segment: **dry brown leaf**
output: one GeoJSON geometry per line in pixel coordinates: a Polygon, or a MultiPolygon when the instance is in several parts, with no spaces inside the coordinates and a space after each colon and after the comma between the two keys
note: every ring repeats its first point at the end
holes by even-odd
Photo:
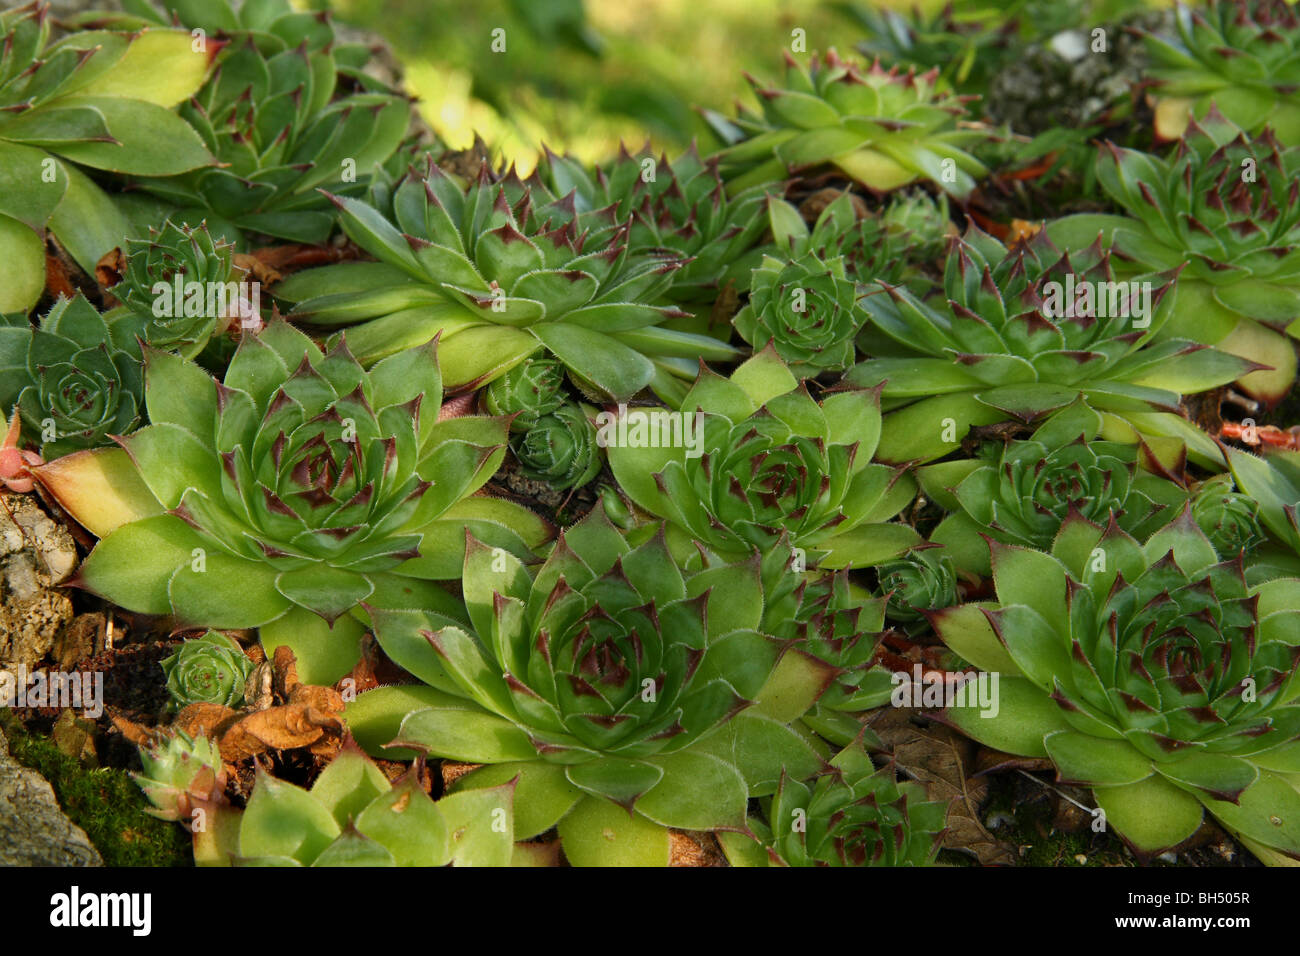
{"type": "Polygon", "coordinates": [[[126,269],[126,258],[120,247],[116,247],[103,255],[96,265],[94,272],[96,281],[105,291],[119,284],[126,269]]]}
{"type": "Polygon", "coordinates": [[[292,699],[292,693],[300,684],[296,669],[296,659],[290,648],[286,646],[278,646],[272,654],[272,664],[275,676],[275,690],[282,700],[288,701],[292,699]]]}
{"type": "Polygon", "coordinates": [[[242,711],[212,703],[197,703],[186,706],[177,714],[170,727],[147,728],[112,714],[114,725],[136,746],[178,729],[192,737],[201,735],[216,739],[226,769],[234,778],[237,764],[272,750],[307,748],[318,756],[335,754],[340,747],[345,728],[341,718],[344,707],[343,697],[333,688],[302,684],[297,675],[294,655],[288,647],[276,648],[271,662],[260,662],[254,670],[266,679],[266,694],[260,693],[242,711]]]}
{"type": "Polygon", "coordinates": [[[816,191],[808,195],[799,205],[799,211],[802,217],[810,226],[814,225],[821,213],[830,205],[844,195],[848,195],[854,210],[856,219],[861,220],[869,215],[870,211],[864,199],[860,196],[850,191],[828,187],[816,191]]]}
{"type": "Polygon", "coordinates": [[[241,717],[239,712],[227,706],[213,703],[202,702],[188,705],[181,710],[173,721],[172,727],[181,731],[191,737],[203,736],[220,738],[225,729],[241,717]]]}
{"type": "Polygon", "coordinates": [[[157,729],[133,722],[110,710],[109,714],[111,723],[130,743],[138,747],[143,745],[152,739],[157,729]]]}
{"type": "Polygon", "coordinates": [[[274,679],[274,669],[271,663],[264,660],[255,665],[245,682],[244,693],[244,709],[254,711],[266,710],[275,704],[275,695],[273,687],[274,679]]]}
{"type": "Polygon", "coordinates": [[[973,853],[982,865],[1011,865],[1019,860],[1015,848],[997,839],[981,824],[979,806],[987,795],[988,783],[982,778],[969,776],[968,768],[973,767],[974,744],[949,728],[933,722],[920,726],[910,720],[918,711],[905,708],[882,708],[866,722],[894,755],[897,766],[924,785],[930,799],[949,804],[947,831],[942,842],[945,848],[973,853]]]}
{"type": "Polygon", "coordinates": [[[337,715],[342,709],[327,711],[306,703],[292,703],[249,714],[225,729],[219,740],[219,746],[224,760],[232,764],[272,749],[283,750],[308,747],[316,743],[329,731],[340,735],[343,729],[342,721],[337,715]]]}
{"type": "Polygon", "coordinates": [[[269,262],[263,257],[257,255],[241,253],[235,253],[232,257],[233,265],[244,272],[248,280],[254,280],[263,285],[269,285],[279,280],[283,275],[269,262]]]}
{"type": "Polygon", "coordinates": [[[1034,222],[1018,219],[1013,219],[1010,225],[1007,240],[1008,244],[1023,240],[1029,240],[1043,229],[1043,222],[1034,222]]]}

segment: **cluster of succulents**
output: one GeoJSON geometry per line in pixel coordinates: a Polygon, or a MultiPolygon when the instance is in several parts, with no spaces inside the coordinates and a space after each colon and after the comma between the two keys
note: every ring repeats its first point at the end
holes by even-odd
{"type": "Polygon", "coordinates": [[[94,21],[123,31],[176,22],[188,31],[202,31],[217,60],[211,77],[180,110],[180,116],[201,138],[205,149],[217,160],[179,176],[145,170],[137,185],[166,204],[172,219],[194,225],[204,222],[220,237],[243,244],[247,233],[306,243],[324,242],[335,223],[322,187],[343,195],[363,195],[375,168],[388,162],[408,135],[410,105],[405,97],[363,72],[370,53],[362,46],[339,43],[327,18],[293,9],[288,0],[237,5],[225,0],[204,4],[169,4],[161,11],[139,2],[128,14],[94,16],[94,21]]]}
{"type": "Polygon", "coordinates": [[[764,87],[751,80],[762,109],[757,112],[747,111],[733,121],[710,113],[711,124],[729,144],[720,154],[722,172],[733,191],[777,180],[801,170],[830,164],[870,190],[888,191],[925,178],[950,195],[966,197],[986,168],[964,148],[979,143],[986,133],[958,127],[957,120],[967,112],[959,98],[937,87],[937,70],[918,75],[914,70],[884,69],[877,60],[866,68],[829,50],[823,57],[814,56],[806,67],[788,56],[783,87],[764,87]]]}
{"type": "Polygon", "coordinates": [[[1300,845],[1288,823],[1300,804],[1293,778],[1296,755],[1296,616],[1300,608],[1300,589],[1294,579],[1278,578],[1255,586],[1246,583],[1244,555],[1223,559],[1184,509],[1180,517],[1141,543],[1111,522],[1105,529],[1072,515],[1048,552],[993,543],[992,561],[997,600],[979,607],[968,605],[939,615],[935,626],[943,640],[969,661],[1002,674],[999,712],[990,719],[968,707],[951,708],[948,715],[964,732],[1002,751],[1051,759],[1062,780],[1091,788],[1108,823],[1136,848],[1150,852],[1179,845],[1198,829],[1206,810],[1250,847],[1295,856],[1300,845]]]}
{"type": "Polygon", "coordinates": [[[1255,362],[1178,337],[1154,341],[1169,317],[1174,300],[1176,268],[1120,281],[1100,240],[1060,250],[1043,230],[1010,249],[973,226],[964,237],[953,241],[947,258],[941,298],[923,299],[908,289],[877,282],[860,303],[871,319],[859,335],[859,347],[872,357],[854,367],[845,378],[860,387],[879,386],[887,410],[877,456],[891,462],[938,458],[954,451],[971,427],[1011,420],[1033,422],[1080,399],[1128,431],[1185,442],[1189,452],[1218,459],[1217,449],[1202,435],[1195,435],[1167,411],[1179,408],[1180,395],[1226,384],[1259,367],[1255,362]],[[952,422],[947,433],[938,424],[952,422]]]}
{"type": "Polygon", "coordinates": [[[1180,267],[1176,304],[1161,334],[1207,344],[1266,366],[1242,374],[1238,385],[1250,395],[1272,403],[1284,396],[1296,379],[1296,358],[1286,335],[1300,315],[1300,197],[1294,185],[1300,172],[1300,148],[1283,148],[1268,129],[1252,139],[1214,109],[1200,121],[1190,121],[1186,135],[1166,158],[1113,147],[1099,152],[1096,175],[1109,196],[1125,210],[1125,216],[1082,214],[1058,220],[1048,230],[1058,241],[1069,242],[1104,235],[1110,248],[1130,261],[1125,271],[1160,271],[1180,267]]]}
{"type": "Polygon", "coordinates": [[[562,361],[576,385],[595,396],[625,399],[664,376],[691,378],[699,358],[724,362],[738,355],[736,348],[706,336],[661,327],[678,310],[659,302],[684,258],[672,250],[634,250],[630,243],[631,221],[612,208],[580,211],[572,193],[557,197],[537,178],[525,183],[511,172],[496,176],[484,165],[476,182],[459,183],[430,160],[424,173],[410,172],[391,194],[391,210],[381,210],[359,200],[336,196],[343,231],[379,262],[334,265],[301,273],[279,287],[276,294],[296,302],[292,315],[318,327],[336,327],[369,320],[352,337],[359,356],[367,361],[440,334],[446,384],[458,390],[486,383],[542,350],[562,361]]]}
{"type": "Polygon", "coordinates": [[[674,272],[666,294],[677,303],[711,302],[729,281],[742,289],[748,287],[751,251],[764,233],[763,202],[768,193],[759,187],[729,197],[716,157],[701,158],[694,147],[671,163],[665,154],[656,159],[648,147],[633,156],[624,149],[614,162],[591,171],[570,158],[547,154],[544,172],[548,184],[558,196],[575,192],[575,198],[586,211],[613,207],[618,217],[630,220],[629,247],[633,250],[674,250],[686,263],[674,272]]]}
{"type": "Polygon", "coordinates": [[[1294,56],[1300,40],[1300,18],[1292,5],[1281,0],[1230,0],[1201,7],[1177,3],[1171,29],[1148,32],[1144,37],[1152,61],[1149,72],[1158,96],[1155,117],[1156,132],[1169,140],[1182,137],[1191,118],[1203,119],[1214,106],[1245,131],[1255,135],[1267,126],[1287,145],[1300,145],[1300,104],[1294,96],[1298,74],[1294,56]]]}
{"type": "Polygon", "coordinates": [[[178,717],[142,738],[140,785],[157,815],[189,826],[202,865],[670,865],[684,840],[738,865],[929,866],[945,843],[949,807],[876,729],[909,667],[973,669],[995,679],[991,714],[974,694],[923,708],[960,733],[1090,791],[1109,828],[1144,858],[1180,847],[1211,817],[1266,864],[1299,860],[1300,451],[1257,453],[1256,423],[1221,420],[1242,403],[1264,415],[1294,388],[1300,308],[1293,11],[1264,0],[1224,0],[1173,16],[1180,40],[1148,35],[1155,114],[1116,109],[1135,45],[1076,123],[1128,122],[1126,137],[1099,150],[1087,209],[1039,223],[1014,215],[1033,175],[993,160],[1041,131],[1013,116],[998,137],[966,105],[1060,33],[1095,22],[1088,3],[964,6],[929,19],[863,11],[872,59],[791,56],[783,85],[754,85],[762,110],[704,117],[717,141],[669,156],[643,148],[594,165],[547,150],[527,177],[478,148],[461,155],[416,147],[408,97],[365,71],[367,51],[339,42],[326,15],[295,12],[287,2],[128,3],[125,12],[77,16],[58,40],[42,3],[0,14],[0,479],[12,491],[39,490],[94,538],[76,580],[91,600],[188,638],[157,669],[178,717]],[[231,750],[233,736],[181,724],[187,712],[270,722],[265,688],[289,678],[340,703],[325,714],[304,693],[275,711],[337,732],[292,779],[231,750]]]}
{"type": "Polygon", "coordinates": [[[214,159],[194,129],[171,110],[200,90],[211,68],[211,52],[194,49],[189,31],[161,27],[138,31],[84,30],[53,38],[54,17],[44,0],[0,12],[0,225],[0,312],[29,311],[39,300],[44,286],[44,235],[48,231],[86,271],[91,271],[100,257],[122,243],[130,231],[128,218],[89,174],[91,170],[168,178],[210,165],[214,159]]]}

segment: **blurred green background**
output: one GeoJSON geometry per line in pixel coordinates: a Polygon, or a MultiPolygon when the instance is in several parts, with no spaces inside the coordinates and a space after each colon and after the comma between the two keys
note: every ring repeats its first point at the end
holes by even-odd
{"type": "MultiPolygon", "coordinates": [[[[766,79],[780,75],[782,51],[790,49],[795,28],[803,29],[808,52],[834,47],[847,54],[867,33],[839,4],[814,0],[563,0],[335,0],[318,3],[329,7],[337,18],[385,36],[406,68],[408,87],[419,97],[426,122],[453,148],[468,147],[476,129],[493,148],[528,170],[542,143],[590,161],[608,156],[622,139],[638,146],[648,134],[657,147],[671,150],[709,134],[692,106],[709,107],[731,115],[735,98],[749,95],[741,70],[766,79]],[[505,53],[492,52],[493,30],[505,29],[505,53]]],[[[921,8],[943,5],[929,0],[921,8]]]]}
{"type": "Polygon", "coordinates": [[[909,59],[893,40],[887,12],[897,9],[923,30],[921,62],[942,68],[944,80],[965,93],[984,93],[990,72],[1019,55],[1019,44],[1001,44],[1007,33],[1046,39],[1061,30],[1117,22],[1145,8],[1169,6],[1173,0],[954,0],[950,20],[941,17],[948,0],[301,0],[313,6],[329,8],[338,19],[385,36],[405,68],[408,88],[419,97],[426,122],[454,149],[469,147],[477,130],[497,154],[528,171],[543,144],[591,162],[611,156],[621,140],[638,147],[648,135],[656,147],[675,152],[697,138],[703,147],[717,145],[695,106],[733,115],[736,100],[751,96],[743,72],[767,81],[781,76],[783,52],[790,51],[800,30],[803,51],[878,52],[889,62],[909,59]],[[504,30],[504,52],[493,52],[494,36],[499,43],[504,30]]]}

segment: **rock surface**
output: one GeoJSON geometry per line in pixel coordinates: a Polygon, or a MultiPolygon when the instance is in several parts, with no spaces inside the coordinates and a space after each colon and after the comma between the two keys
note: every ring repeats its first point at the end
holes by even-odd
{"type": "Polygon", "coordinates": [[[12,670],[22,666],[30,670],[49,652],[60,632],[73,617],[73,607],[69,597],[53,587],[68,579],[76,568],[77,554],[74,541],[68,531],[43,512],[31,495],[2,494],[0,498],[0,668],[12,670]]]}
{"type": "Polygon", "coordinates": [[[4,734],[0,731],[0,867],[27,866],[102,866],[101,857],[82,830],[64,815],[49,784],[40,774],[15,762],[10,755],[4,734]]]}

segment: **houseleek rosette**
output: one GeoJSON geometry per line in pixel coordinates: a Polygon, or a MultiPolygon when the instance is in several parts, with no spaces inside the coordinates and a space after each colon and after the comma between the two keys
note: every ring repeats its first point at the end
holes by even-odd
{"type": "Polygon", "coordinates": [[[1268,130],[1251,139],[1214,110],[1202,120],[1192,122],[1184,139],[1166,158],[1112,146],[1098,152],[1096,176],[1108,195],[1128,213],[1124,216],[1080,214],[1055,221],[1046,230],[1059,243],[1090,242],[1101,233],[1131,271],[1157,271],[1180,267],[1176,303],[1158,338],[1179,338],[1214,346],[1217,350],[1244,357],[1269,368],[1243,372],[1237,386],[1271,405],[1282,399],[1295,380],[1297,368],[1292,338],[1300,337],[1300,195],[1294,185],[1300,174],[1300,147],[1283,148],[1268,130]]]}
{"type": "Polygon", "coordinates": [[[343,616],[363,602],[370,606],[442,606],[450,599],[430,581],[457,577],[467,527],[494,545],[526,555],[547,536],[541,519],[501,499],[469,497],[491,477],[503,458],[508,431],[505,419],[468,416],[438,422],[441,388],[434,344],[394,355],[365,372],[340,340],[327,354],[285,322],[273,322],[260,335],[244,337],[221,383],[175,354],[146,350],[145,390],[150,425],[121,440],[121,446],[69,456],[45,465],[38,479],[75,518],[101,539],[80,570],[83,585],[129,611],[173,615],[186,625],[225,628],[261,627],[264,645],[292,647],[304,682],[333,681],[355,663],[360,624],[343,616]]]}
{"type": "Polygon", "coordinates": [[[43,292],[45,276],[44,231],[48,229],[84,271],[92,275],[99,258],[121,244],[131,230],[126,216],[85,171],[89,170],[151,176],[172,176],[212,164],[213,158],[194,129],[171,111],[201,88],[220,43],[197,50],[188,31],[161,28],[135,31],[79,30],[52,41],[54,19],[48,4],[39,0],[0,13],[0,313],[31,310],[43,292]]]}
{"type": "Polygon", "coordinates": [[[226,786],[226,774],[216,742],[201,735],[192,738],[181,731],[174,731],[164,740],[156,740],[139,748],[142,772],[131,775],[152,806],[145,811],[160,819],[171,821],[190,821],[195,808],[219,799],[226,786]]]}
{"type": "Polygon", "coordinates": [[[686,259],[684,266],[673,273],[665,296],[682,304],[712,305],[720,288],[730,282],[740,291],[748,287],[749,273],[758,252],[754,249],[764,230],[763,201],[767,193],[759,187],[729,198],[718,169],[718,157],[701,158],[694,146],[670,163],[666,155],[655,158],[647,146],[633,156],[622,145],[616,159],[591,171],[574,159],[547,152],[540,173],[557,196],[575,191],[580,210],[593,210],[613,207],[620,218],[630,218],[629,246],[632,251],[671,250],[686,259]]]}
{"type": "Polygon", "coordinates": [[[1300,48],[1300,17],[1286,0],[1218,0],[1200,7],[1176,3],[1171,31],[1143,34],[1151,61],[1149,76],[1154,80],[1156,133],[1168,140],[1183,136],[1192,115],[1201,120],[1215,107],[1234,123],[1253,134],[1269,125],[1287,145],[1300,145],[1300,102],[1295,95],[1300,73],[1296,58],[1300,48]]]}
{"type": "Polygon", "coordinates": [[[860,386],[880,386],[886,413],[877,457],[886,462],[930,461],[956,450],[971,427],[1011,420],[1033,422],[1083,397],[1103,418],[1102,438],[1135,442],[1140,434],[1161,461],[1171,463],[1185,453],[1201,463],[1223,467],[1218,446],[1179,414],[1181,395],[1221,386],[1258,367],[1251,361],[1180,338],[1152,341],[1170,314],[1174,291],[1172,272],[1118,282],[1100,242],[1062,252],[1042,232],[1010,249],[972,226],[963,239],[954,240],[947,259],[943,295],[923,300],[908,290],[878,282],[858,304],[871,318],[858,340],[859,349],[872,357],[848,372],[847,381],[860,386]]]}
{"type": "Polygon", "coordinates": [[[598,508],[560,536],[546,562],[536,571],[471,539],[462,582],[471,625],[466,629],[424,611],[375,612],[375,634],[384,652],[428,687],[381,687],[358,696],[345,715],[358,740],[370,750],[388,745],[485,765],[456,780],[451,792],[462,794],[516,780],[515,836],[524,840],[557,826],[565,855],[573,865],[665,865],[669,860],[669,827],[696,830],[743,827],[748,797],[773,792],[783,771],[800,776],[815,772],[821,762],[804,738],[786,725],[812,705],[834,671],[762,630],[764,597],[758,556],[692,573],[682,571],[659,535],[634,548],[598,508]]]}
{"type": "Polygon", "coordinates": [[[21,326],[0,327],[0,408],[12,409],[16,401],[26,436],[40,447],[41,455],[49,460],[78,450],[110,444],[115,436],[129,434],[141,424],[144,385],[139,349],[134,339],[110,323],[80,294],[71,299],[60,298],[34,329],[24,320],[21,326]]]}
{"type": "Polygon", "coordinates": [[[212,703],[236,707],[243,701],[245,684],[255,665],[234,639],[218,631],[210,631],[200,637],[184,641],[175,653],[161,662],[168,692],[174,707],[181,708],[193,703],[212,703]]]}
{"type": "Polygon", "coordinates": [[[1242,555],[1223,561],[1184,508],[1181,515],[1142,544],[1112,523],[1104,530],[1071,515],[1047,553],[995,542],[991,544],[996,601],[939,611],[931,619],[945,644],[981,669],[1000,672],[999,708],[992,717],[972,707],[949,707],[948,720],[965,733],[1000,751],[1052,760],[1061,780],[1091,788],[1109,826],[1141,852],[1157,853],[1179,845],[1199,828],[1206,810],[1253,849],[1300,858],[1300,798],[1295,777],[1300,768],[1300,718],[1294,669],[1300,657],[1300,582],[1281,577],[1253,587],[1245,580],[1242,555]]]}
{"type": "Polygon", "coordinates": [[[515,433],[527,432],[543,417],[559,410],[566,402],[563,365],[553,359],[529,358],[493,381],[483,392],[484,405],[492,415],[512,416],[511,431],[515,433]]]}
{"type": "Polygon", "coordinates": [[[240,284],[246,280],[247,271],[234,265],[232,244],[212,237],[204,223],[195,228],[167,221],[160,230],[151,228],[149,239],[128,239],[126,246],[126,266],[120,282],[111,290],[130,313],[126,326],[147,344],[159,349],[176,351],[187,358],[195,358],[211,340],[233,324],[239,325],[248,320],[260,324],[261,318],[241,294],[240,284]]]}
{"type": "Polygon", "coordinates": [[[860,743],[853,743],[834,756],[828,769],[806,782],[784,777],[776,794],[764,803],[763,820],[750,816],[749,827],[754,837],[732,833],[721,834],[720,840],[732,865],[815,866],[925,866],[932,863],[938,851],[947,813],[945,804],[928,801],[922,784],[897,780],[892,765],[877,769],[860,743]]]}
{"type": "Polygon", "coordinates": [[[916,550],[880,565],[877,570],[880,589],[886,596],[885,614],[892,620],[908,625],[915,625],[923,622],[929,611],[951,606],[959,601],[956,571],[950,554],[943,548],[927,548],[916,550]]]}
{"type": "Polygon", "coordinates": [[[603,458],[599,449],[597,431],[591,420],[596,411],[589,406],[566,402],[554,412],[541,417],[522,435],[512,441],[511,446],[525,476],[535,480],[544,481],[557,490],[581,487],[593,479],[603,466],[603,458]]]}
{"type": "Polygon", "coordinates": [[[744,110],[734,121],[708,111],[704,117],[728,145],[718,153],[721,172],[732,194],[811,168],[832,165],[866,187],[882,193],[924,179],[953,196],[966,198],[986,168],[963,148],[987,137],[978,130],[958,129],[958,120],[967,113],[961,98],[936,89],[937,70],[919,76],[914,70],[884,69],[877,62],[866,68],[829,50],[825,57],[812,56],[806,68],[788,56],[784,84],[766,88],[751,79],[761,110],[744,110]]]}
{"type": "Polygon", "coordinates": [[[625,442],[613,426],[605,447],[614,474],[626,496],[647,512],[666,521],[669,546],[684,561],[699,548],[739,560],[756,548],[766,554],[785,531],[791,546],[803,550],[807,568],[865,567],[893,557],[922,541],[909,526],[887,522],[915,496],[915,483],[904,472],[871,461],[879,434],[880,417],[877,391],[847,388],[829,392],[817,402],[770,346],[740,366],[728,380],[705,368],[677,411],[692,431],[690,447],[672,447],[672,441],[640,441],[636,426],[648,415],[667,415],[664,410],[628,409],[625,442]]]}
{"type": "Polygon", "coordinates": [[[767,255],[753,272],[748,304],[732,319],[737,331],[746,342],[760,348],[770,342],[796,375],[811,377],[828,370],[843,370],[854,362],[854,340],[865,317],[856,309],[857,285],[846,276],[843,261],[838,258],[823,260],[812,252],[787,262],[767,255]]]}
{"type": "Polygon", "coordinates": [[[1193,519],[1204,532],[1219,554],[1229,556],[1251,551],[1265,540],[1260,517],[1260,503],[1253,496],[1237,491],[1231,474],[1220,474],[1207,479],[1194,489],[1191,501],[1193,519]]]}
{"type": "Polygon", "coordinates": [[[168,1],[160,12],[141,1],[122,14],[94,14],[94,20],[122,29],[176,22],[187,30],[205,30],[209,46],[221,50],[213,76],[181,109],[181,116],[191,124],[219,163],[179,176],[138,178],[137,186],[170,205],[172,219],[194,225],[205,222],[215,235],[244,246],[246,233],[311,244],[324,243],[334,225],[334,210],[318,190],[323,187],[341,195],[363,196],[377,166],[389,160],[409,133],[410,100],[363,71],[371,53],[363,45],[339,43],[328,14],[294,10],[288,0],[272,0],[236,6],[228,0],[180,4],[168,1]]]}
{"type": "Polygon", "coordinates": [[[577,385],[593,395],[625,400],[651,383],[660,388],[693,377],[700,361],[728,361],[738,356],[738,350],[711,337],[660,328],[660,324],[681,312],[660,302],[683,258],[667,250],[633,252],[629,247],[630,222],[613,208],[579,212],[574,194],[555,197],[536,176],[525,185],[514,174],[492,175],[485,164],[477,181],[462,186],[430,161],[423,176],[411,170],[381,210],[358,200],[335,197],[345,232],[378,263],[345,263],[302,272],[279,284],[275,295],[296,303],[293,316],[316,326],[332,327],[368,321],[348,337],[365,363],[440,334],[444,379],[449,387],[466,390],[489,382],[542,349],[562,362],[577,385]]]}
{"type": "Polygon", "coordinates": [[[1139,452],[1135,446],[1101,440],[1102,416],[1080,401],[1051,416],[1026,440],[990,444],[988,456],[929,465],[918,470],[917,478],[926,496],[951,512],[930,535],[961,568],[986,576],[990,571],[986,538],[1043,550],[1048,549],[1068,517],[1073,514],[1104,527],[1113,516],[1122,529],[1142,540],[1169,521],[1189,498],[1184,486],[1139,466],[1139,452]]]}
{"type": "Polygon", "coordinates": [[[945,197],[935,200],[919,190],[911,193],[896,195],[879,213],[859,209],[852,193],[842,193],[825,205],[810,228],[797,208],[776,196],[768,196],[768,218],[773,244],[793,258],[812,253],[824,259],[842,259],[847,277],[858,282],[882,281],[896,284],[915,277],[916,267],[942,256],[951,226],[945,197]]]}

